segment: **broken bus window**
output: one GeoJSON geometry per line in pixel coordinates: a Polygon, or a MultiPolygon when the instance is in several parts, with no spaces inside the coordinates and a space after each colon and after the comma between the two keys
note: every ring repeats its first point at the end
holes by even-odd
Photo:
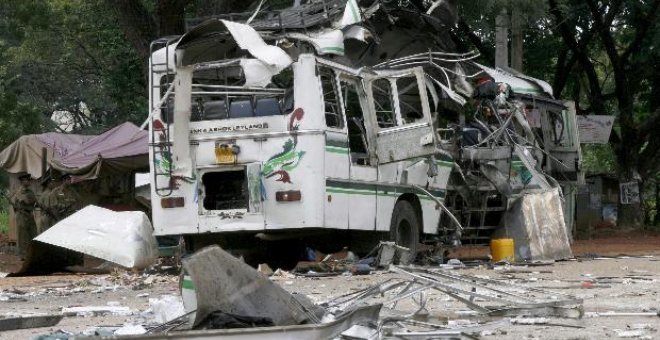
{"type": "Polygon", "coordinates": [[[319,77],[321,81],[325,111],[326,126],[332,128],[343,129],[344,125],[344,121],[342,113],[339,107],[339,105],[335,74],[330,68],[319,68],[319,77]]]}
{"type": "MultiPolygon", "coordinates": [[[[191,121],[201,121],[270,116],[286,114],[293,109],[293,98],[292,81],[287,81],[287,74],[292,80],[291,69],[284,70],[278,79],[273,78],[271,84],[263,88],[244,88],[245,78],[240,66],[230,66],[214,69],[207,69],[196,71],[193,78],[191,117],[191,121]]],[[[166,123],[170,121],[174,110],[174,101],[173,96],[167,103],[162,116],[166,123]]],[[[161,87],[163,92],[168,88],[170,80],[163,76],[161,87]]]]}
{"type": "Polygon", "coordinates": [[[410,76],[408,77],[401,77],[396,80],[397,89],[399,100],[399,104],[401,115],[402,124],[409,124],[418,122],[424,119],[418,82],[416,76],[410,76]]]}
{"type": "Polygon", "coordinates": [[[378,126],[381,128],[387,128],[396,126],[396,122],[393,108],[391,82],[387,79],[380,78],[382,79],[377,79],[372,82],[371,86],[378,126]]]}
{"type": "Polygon", "coordinates": [[[347,118],[348,128],[349,146],[352,162],[357,164],[368,165],[369,161],[366,135],[366,131],[364,125],[363,110],[360,102],[359,93],[357,88],[358,82],[354,80],[341,80],[340,85],[343,96],[344,106],[344,111],[347,118]]]}

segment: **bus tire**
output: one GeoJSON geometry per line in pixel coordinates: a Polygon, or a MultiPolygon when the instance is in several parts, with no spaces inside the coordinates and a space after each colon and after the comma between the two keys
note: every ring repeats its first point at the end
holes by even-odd
{"type": "Polygon", "coordinates": [[[411,203],[405,200],[401,200],[396,203],[393,211],[390,229],[390,240],[393,241],[398,245],[410,249],[410,253],[411,257],[410,262],[415,259],[419,241],[419,236],[420,224],[418,216],[414,208],[411,203]]]}

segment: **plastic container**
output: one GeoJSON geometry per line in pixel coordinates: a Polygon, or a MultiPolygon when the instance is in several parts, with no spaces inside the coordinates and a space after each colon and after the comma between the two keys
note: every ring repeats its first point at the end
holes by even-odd
{"type": "Polygon", "coordinates": [[[497,262],[505,260],[511,262],[515,262],[514,249],[514,240],[509,238],[505,238],[503,239],[492,239],[490,243],[490,249],[492,258],[492,262],[497,262]]]}

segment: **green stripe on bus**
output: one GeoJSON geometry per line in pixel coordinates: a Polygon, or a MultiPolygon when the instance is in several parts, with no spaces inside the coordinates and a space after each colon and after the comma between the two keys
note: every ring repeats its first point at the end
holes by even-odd
{"type": "MultiPolygon", "coordinates": [[[[325,193],[330,193],[352,195],[374,196],[383,197],[389,197],[396,198],[402,195],[404,193],[384,192],[365,191],[355,190],[350,190],[334,188],[327,188],[325,193]]],[[[425,194],[416,193],[419,199],[426,200],[435,201],[434,199],[425,194]]],[[[444,194],[439,196],[435,196],[435,199],[444,200],[444,194]]]]}
{"type": "MultiPolygon", "coordinates": [[[[405,193],[412,193],[429,197],[422,191],[409,186],[382,183],[382,184],[352,182],[326,179],[326,192],[332,192],[349,194],[353,193],[365,195],[366,194],[375,195],[377,192],[379,195],[398,196],[405,193]]],[[[428,190],[435,198],[445,198],[445,191],[436,189],[429,188],[428,190]]]]}
{"type": "Polygon", "coordinates": [[[327,152],[336,153],[347,154],[349,153],[349,149],[347,148],[330,146],[326,146],[325,149],[327,152]]]}
{"type": "Polygon", "coordinates": [[[348,148],[348,142],[345,140],[338,140],[326,139],[326,147],[328,146],[335,147],[348,148]]]}
{"type": "Polygon", "coordinates": [[[344,189],[338,188],[334,188],[328,187],[327,189],[326,187],[326,192],[331,193],[335,193],[353,195],[376,195],[376,191],[356,190],[344,189]]]}
{"type": "Polygon", "coordinates": [[[195,289],[192,281],[190,280],[184,279],[182,283],[182,289],[186,289],[193,290],[195,289]]]}

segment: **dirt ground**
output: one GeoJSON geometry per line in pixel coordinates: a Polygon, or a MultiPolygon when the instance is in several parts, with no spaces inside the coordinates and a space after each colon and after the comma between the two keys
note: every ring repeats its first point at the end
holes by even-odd
{"type": "MultiPolygon", "coordinates": [[[[574,250],[577,260],[560,262],[540,267],[513,267],[508,270],[494,270],[483,266],[467,269],[452,269],[452,273],[470,274],[532,287],[546,288],[562,294],[570,294],[582,299],[585,316],[580,319],[550,319],[551,325],[509,325],[493,332],[481,334],[483,339],[590,339],[619,338],[630,336],[640,339],[660,339],[660,317],[593,316],[593,313],[616,312],[644,312],[657,313],[660,306],[660,235],[622,235],[574,243],[574,250]]],[[[0,339],[27,339],[61,330],[76,333],[100,326],[120,326],[126,324],[155,324],[155,315],[150,309],[149,299],[157,299],[164,295],[179,295],[178,276],[173,272],[134,273],[118,271],[110,275],[57,274],[45,276],[0,278],[0,316],[46,314],[60,314],[63,307],[86,306],[127,306],[130,311],[121,315],[105,315],[67,316],[58,325],[51,327],[1,332],[0,339]]],[[[398,275],[379,270],[369,275],[319,278],[276,276],[270,278],[289,291],[303,293],[318,303],[330,300],[334,297],[367,287],[398,275]]],[[[471,318],[461,313],[468,307],[438,292],[428,292],[429,321],[438,323],[471,318]]],[[[483,256],[484,249],[474,248],[465,251],[464,258],[483,256]]]]}

